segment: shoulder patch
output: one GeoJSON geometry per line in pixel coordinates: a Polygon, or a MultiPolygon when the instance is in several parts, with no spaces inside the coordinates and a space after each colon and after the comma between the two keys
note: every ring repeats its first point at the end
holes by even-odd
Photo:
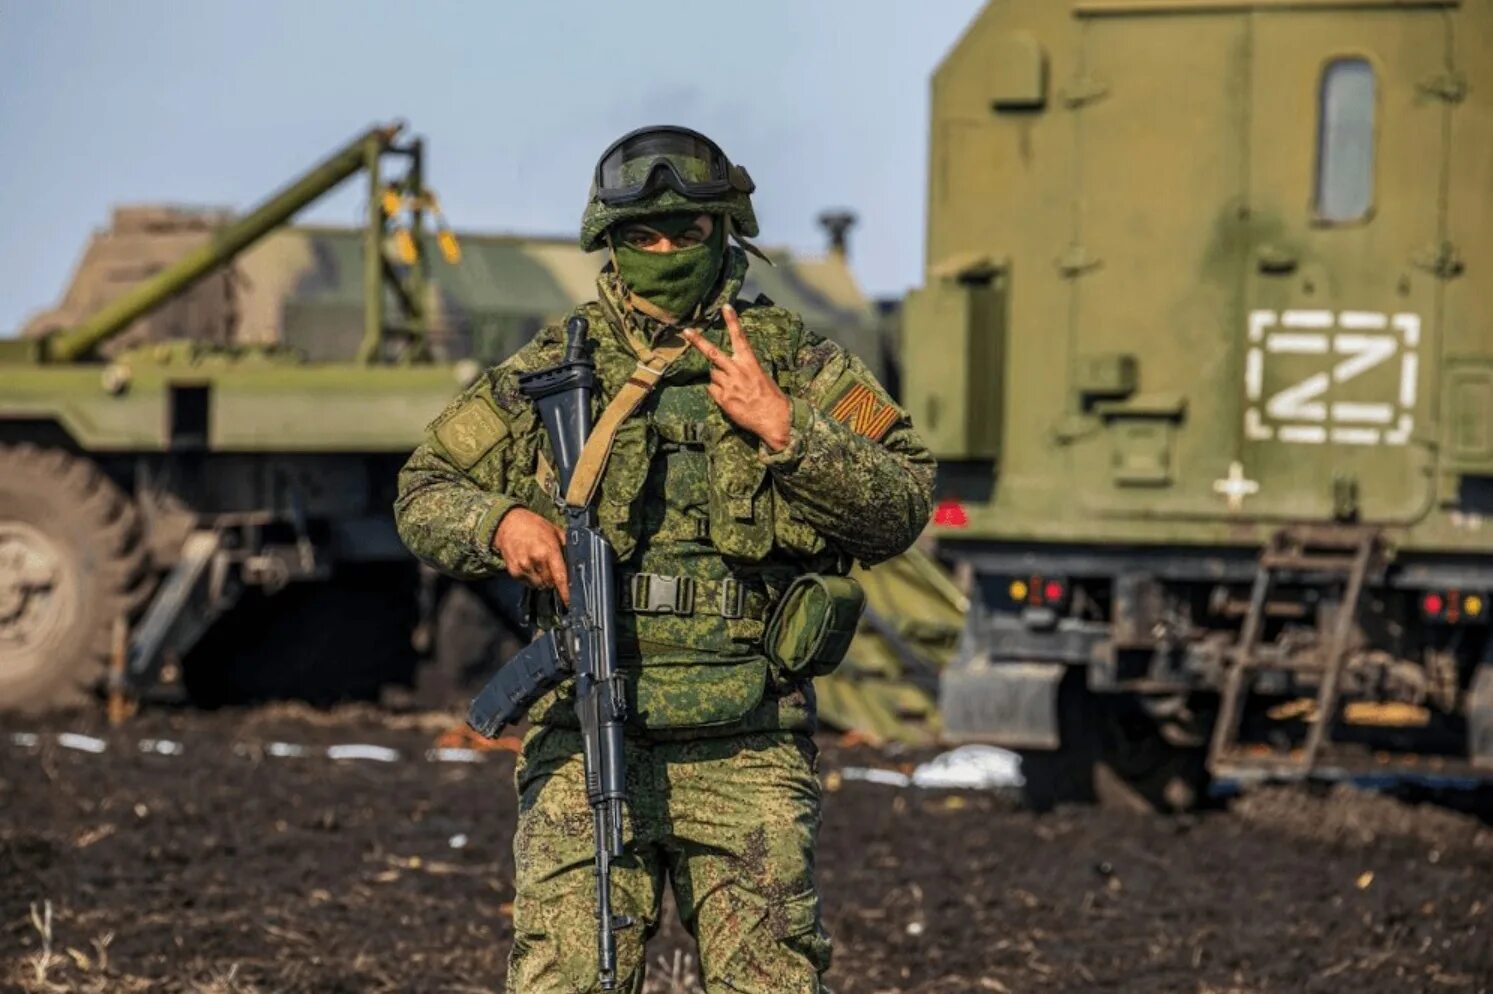
{"type": "Polygon", "coordinates": [[[463,404],[433,431],[436,438],[450,455],[460,469],[469,469],[508,434],[508,428],[492,407],[476,396],[463,404]]]}
{"type": "Polygon", "coordinates": [[[828,416],[858,434],[879,442],[885,435],[900,415],[900,410],[877,390],[857,376],[849,375],[844,377],[838,389],[833,392],[826,408],[828,416]]]}

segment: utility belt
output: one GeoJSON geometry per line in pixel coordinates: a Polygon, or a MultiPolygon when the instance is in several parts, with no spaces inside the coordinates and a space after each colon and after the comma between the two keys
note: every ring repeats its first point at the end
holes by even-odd
{"type": "Polygon", "coordinates": [[[831,672],[843,660],[854,637],[864,605],[864,593],[858,582],[849,577],[809,574],[798,577],[776,598],[765,587],[733,578],[716,581],[648,573],[622,573],[618,606],[633,613],[685,616],[717,616],[728,619],[748,618],[765,622],[763,652],[781,669],[794,675],[819,676],[831,672]]]}
{"type": "MultiPolygon", "coordinates": [[[[746,720],[756,709],[777,707],[764,697],[770,686],[779,693],[834,670],[845,657],[855,634],[865,597],[858,583],[849,577],[817,574],[800,575],[784,588],[754,579],[708,580],[620,570],[617,583],[619,611],[637,620],[620,626],[626,646],[618,644],[632,675],[633,713],[638,724],[650,730],[722,727],[746,720]],[[727,636],[721,629],[732,624],[756,629],[750,641],[722,641],[720,650],[707,645],[727,636]]],[[[554,618],[549,591],[531,601],[539,610],[539,627],[550,627],[554,618]]],[[[537,722],[563,725],[571,722],[569,708],[550,709],[534,718],[537,722]]]]}
{"type": "Polygon", "coordinates": [[[643,572],[624,573],[619,576],[619,608],[638,614],[654,614],[684,616],[705,615],[731,619],[746,618],[763,622],[767,619],[777,600],[763,585],[731,578],[708,580],[643,572]]]}

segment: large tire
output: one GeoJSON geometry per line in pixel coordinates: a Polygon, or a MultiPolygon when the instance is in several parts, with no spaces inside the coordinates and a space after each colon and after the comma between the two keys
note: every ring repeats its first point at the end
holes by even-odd
{"type": "Polygon", "coordinates": [[[67,452],[24,444],[0,446],[0,708],[33,712],[82,703],[103,678],[117,621],[135,615],[148,591],[148,565],[138,513],[131,499],[91,461],[67,452]]]}
{"type": "Polygon", "coordinates": [[[1188,811],[1201,805],[1206,800],[1208,780],[1204,749],[1172,745],[1158,724],[1134,698],[1121,695],[1097,695],[1086,689],[1083,671],[1075,669],[1066,676],[1059,690],[1058,714],[1061,745],[1057,750],[1023,752],[1026,804],[1042,812],[1064,803],[1095,804],[1112,809],[1146,813],[1188,811]]]}

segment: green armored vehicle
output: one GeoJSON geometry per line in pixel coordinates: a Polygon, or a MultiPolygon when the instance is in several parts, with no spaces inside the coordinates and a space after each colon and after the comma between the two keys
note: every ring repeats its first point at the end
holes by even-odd
{"type": "MultiPolygon", "coordinates": [[[[503,357],[591,293],[599,259],[582,253],[573,240],[466,235],[457,244],[424,180],[422,144],[393,126],[371,128],[241,218],[222,212],[127,207],[90,243],[60,306],[33,319],[18,340],[0,339],[0,708],[39,708],[75,700],[98,684],[113,661],[112,686],[130,692],[184,676],[199,699],[288,692],[320,699],[370,692],[384,681],[410,678],[420,656],[454,656],[462,665],[487,655],[487,609],[511,627],[521,624],[508,591],[451,587],[419,569],[398,540],[390,515],[396,473],[430,419],[485,365],[503,357]],[[358,172],[368,173],[367,224],[361,229],[285,226],[297,211],[358,172]]],[[[877,325],[840,252],[813,260],[771,250],[776,267],[754,266],[748,294],[767,293],[879,364],[886,361],[877,325]]]]}
{"type": "Polygon", "coordinates": [[[1190,805],[1208,775],[1298,776],[1332,770],[1493,772],[1493,653],[1488,636],[1493,547],[1493,5],[1472,0],[1000,0],[985,7],[933,75],[926,283],[905,302],[905,402],[941,461],[940,550],[972,574],[976,604],[940,702],[948,733],[1025,749],[1032,794],[1047,801],[1097,793],[1160,806],[1190,805]]]}

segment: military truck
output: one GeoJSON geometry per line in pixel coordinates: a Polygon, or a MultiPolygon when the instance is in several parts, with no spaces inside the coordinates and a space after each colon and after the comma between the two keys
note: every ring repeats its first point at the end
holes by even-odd
{"type": "MultiPolygon", "coordinates": [[[[450,585],[419,569],[398,540],[390,515],[397,471],[431,418],[487,363],[500,359],[592,291],[599,260],[581,253],[574,240],[451,234],[424,179],[423,142],[389,125],[370,128],[242,217],[226,211],[149,207],[119,209],[111,228],[93,237],[60,304],[30,321],[20,339],[0,339],[0,707],[35,709],[83,699],[112,667],[111,686],[129,694],[184,680],[199,701],[288,694],[320,699],[371,693],[390,680],[410,682],[420,659],[434,656],[434,670],[479,662],[493,665],[490,639],[522,624],[508,587],[450,585]],[[368,176],[364,227],[286,226],[293,214],[359,172],[368,176]]],[[[876,322],[839,251],[813,260],[769,249],[776,266],[753,266],[747,294],[766,293],[877,362],[885,360],[876,322]]]]}
{"type": "Polygon", "coordinates": [[[940,701],[947,734],[1023,749],[1034,800],[1097,796],[1151,806],[1187,807],[1212,775],[1298,777],[1336,771],[1493,772],[1493,656],[1487,629],[1493,574],[1493,61],[1493,4],[1437,0],[998,0],[980,13],[932,76],[926,280],[905,302],[904,400],[941,462],[936,528],[941,550],[971,575],[975,603],[940,701]]]}

